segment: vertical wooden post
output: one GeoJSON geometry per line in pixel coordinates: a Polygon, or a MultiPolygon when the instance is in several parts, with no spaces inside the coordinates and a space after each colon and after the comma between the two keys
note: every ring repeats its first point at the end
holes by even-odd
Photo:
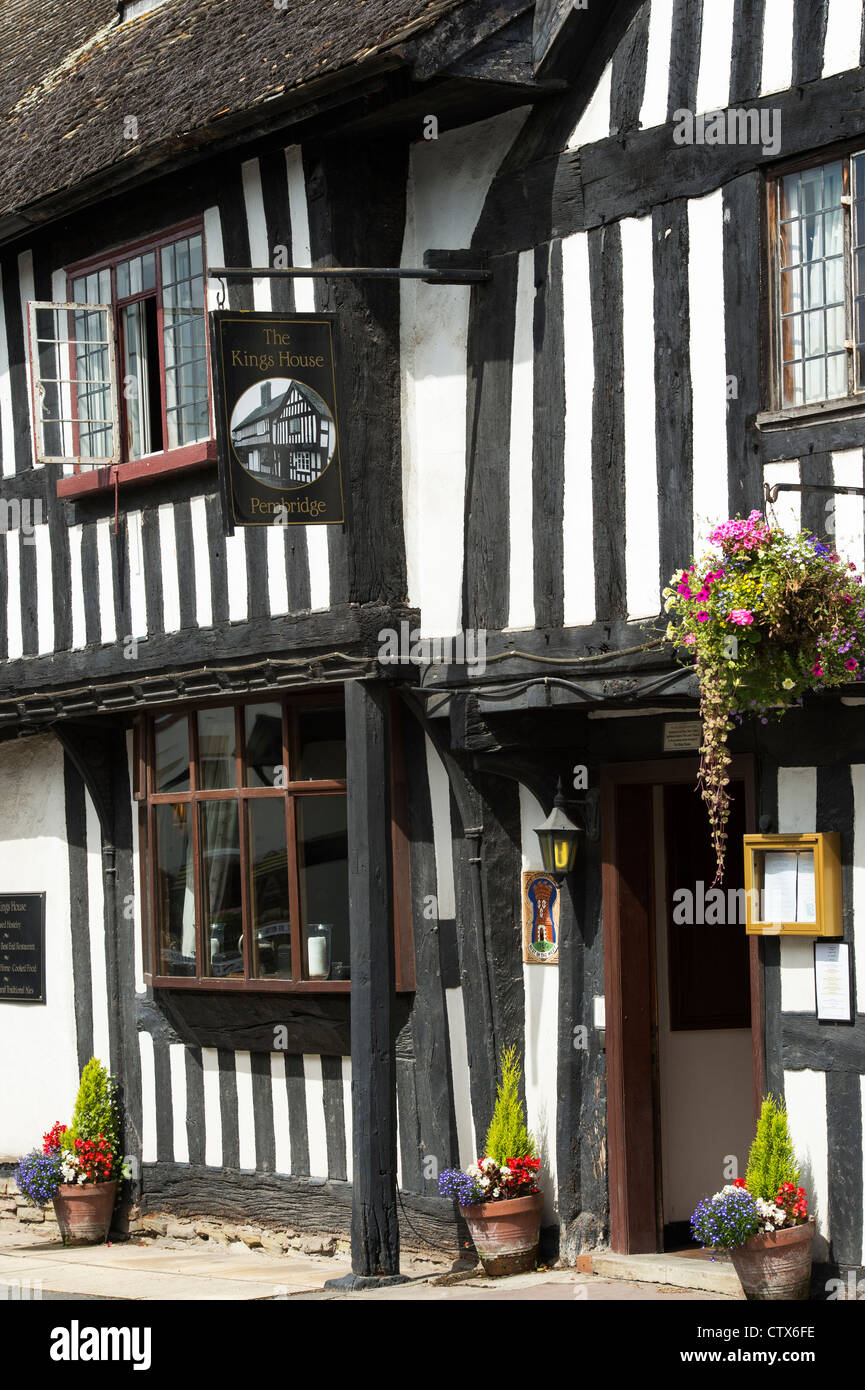
{"type": "Polygon", "coordinates": [[[351,988],[351,1019],[353,1190],[351,1232],[352,1269],[355,1278],[377,1279],[399,1275],[399,1235],[396,1192],[397,1123],[393,1036],[394,970],[393,887],[388,740],[388,691],[383,682],[350,681],[346,687],[346,714],[351,988]]]}

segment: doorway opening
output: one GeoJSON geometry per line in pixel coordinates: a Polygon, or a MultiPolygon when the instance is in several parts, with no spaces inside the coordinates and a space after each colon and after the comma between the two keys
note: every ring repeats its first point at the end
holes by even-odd
{"type": "Polygon", "coordinates": [[[743,1174],[762,1088],[761,993],[757,943],[746,938],[742,838],[755,819],[751,759],[735,759],[730,773],[732,798],[725,879],[713,889],[714,863],[706,811],[696,787],[697,765],[694,759],[609,766],[602,770],[608,1115],[611,1247],[630,1254],[693,1247],[688,1220],[700,1198],[743,1174]]]}

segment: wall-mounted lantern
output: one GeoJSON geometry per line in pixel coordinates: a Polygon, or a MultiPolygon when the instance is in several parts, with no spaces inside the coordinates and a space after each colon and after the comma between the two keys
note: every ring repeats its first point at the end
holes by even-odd
{"type": "Polygon", "coordinates": [[[559,780],[552,810],[544,824],[535,830],[540,845],[543,864],[546,871],[558,881],[573,869],[581,831],[569,818],[564,808],[568,804],[562,793],[561,779],[559,780]]]}

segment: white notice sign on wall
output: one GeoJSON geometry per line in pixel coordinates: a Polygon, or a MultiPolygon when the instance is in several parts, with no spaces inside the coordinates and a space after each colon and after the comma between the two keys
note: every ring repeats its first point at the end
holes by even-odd
{"type": "Polygon", "coordinates": [[[815,956],[814,960],[816,1007],[817,1019],[821,1022],[852,1022],[850,979],[849,944],[841,942],[815,942],[815,956]]]}

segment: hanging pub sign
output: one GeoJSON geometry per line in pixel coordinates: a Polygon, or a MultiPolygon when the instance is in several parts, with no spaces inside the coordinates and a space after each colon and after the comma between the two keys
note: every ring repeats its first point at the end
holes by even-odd
{"type": "Polygon", "coordinates": [[[45,1004],[45,892],[40,893],[0,894],[0,1003],[7,1002],[45,1004]]]}
{"type": "Polygon", "coordinates": [[[333,315],[319,315],[217,310],[210,314],[216,425],[227,532],[233,533],[234,526],[334,524],[344,520],[333,354],[333,315]]]}

